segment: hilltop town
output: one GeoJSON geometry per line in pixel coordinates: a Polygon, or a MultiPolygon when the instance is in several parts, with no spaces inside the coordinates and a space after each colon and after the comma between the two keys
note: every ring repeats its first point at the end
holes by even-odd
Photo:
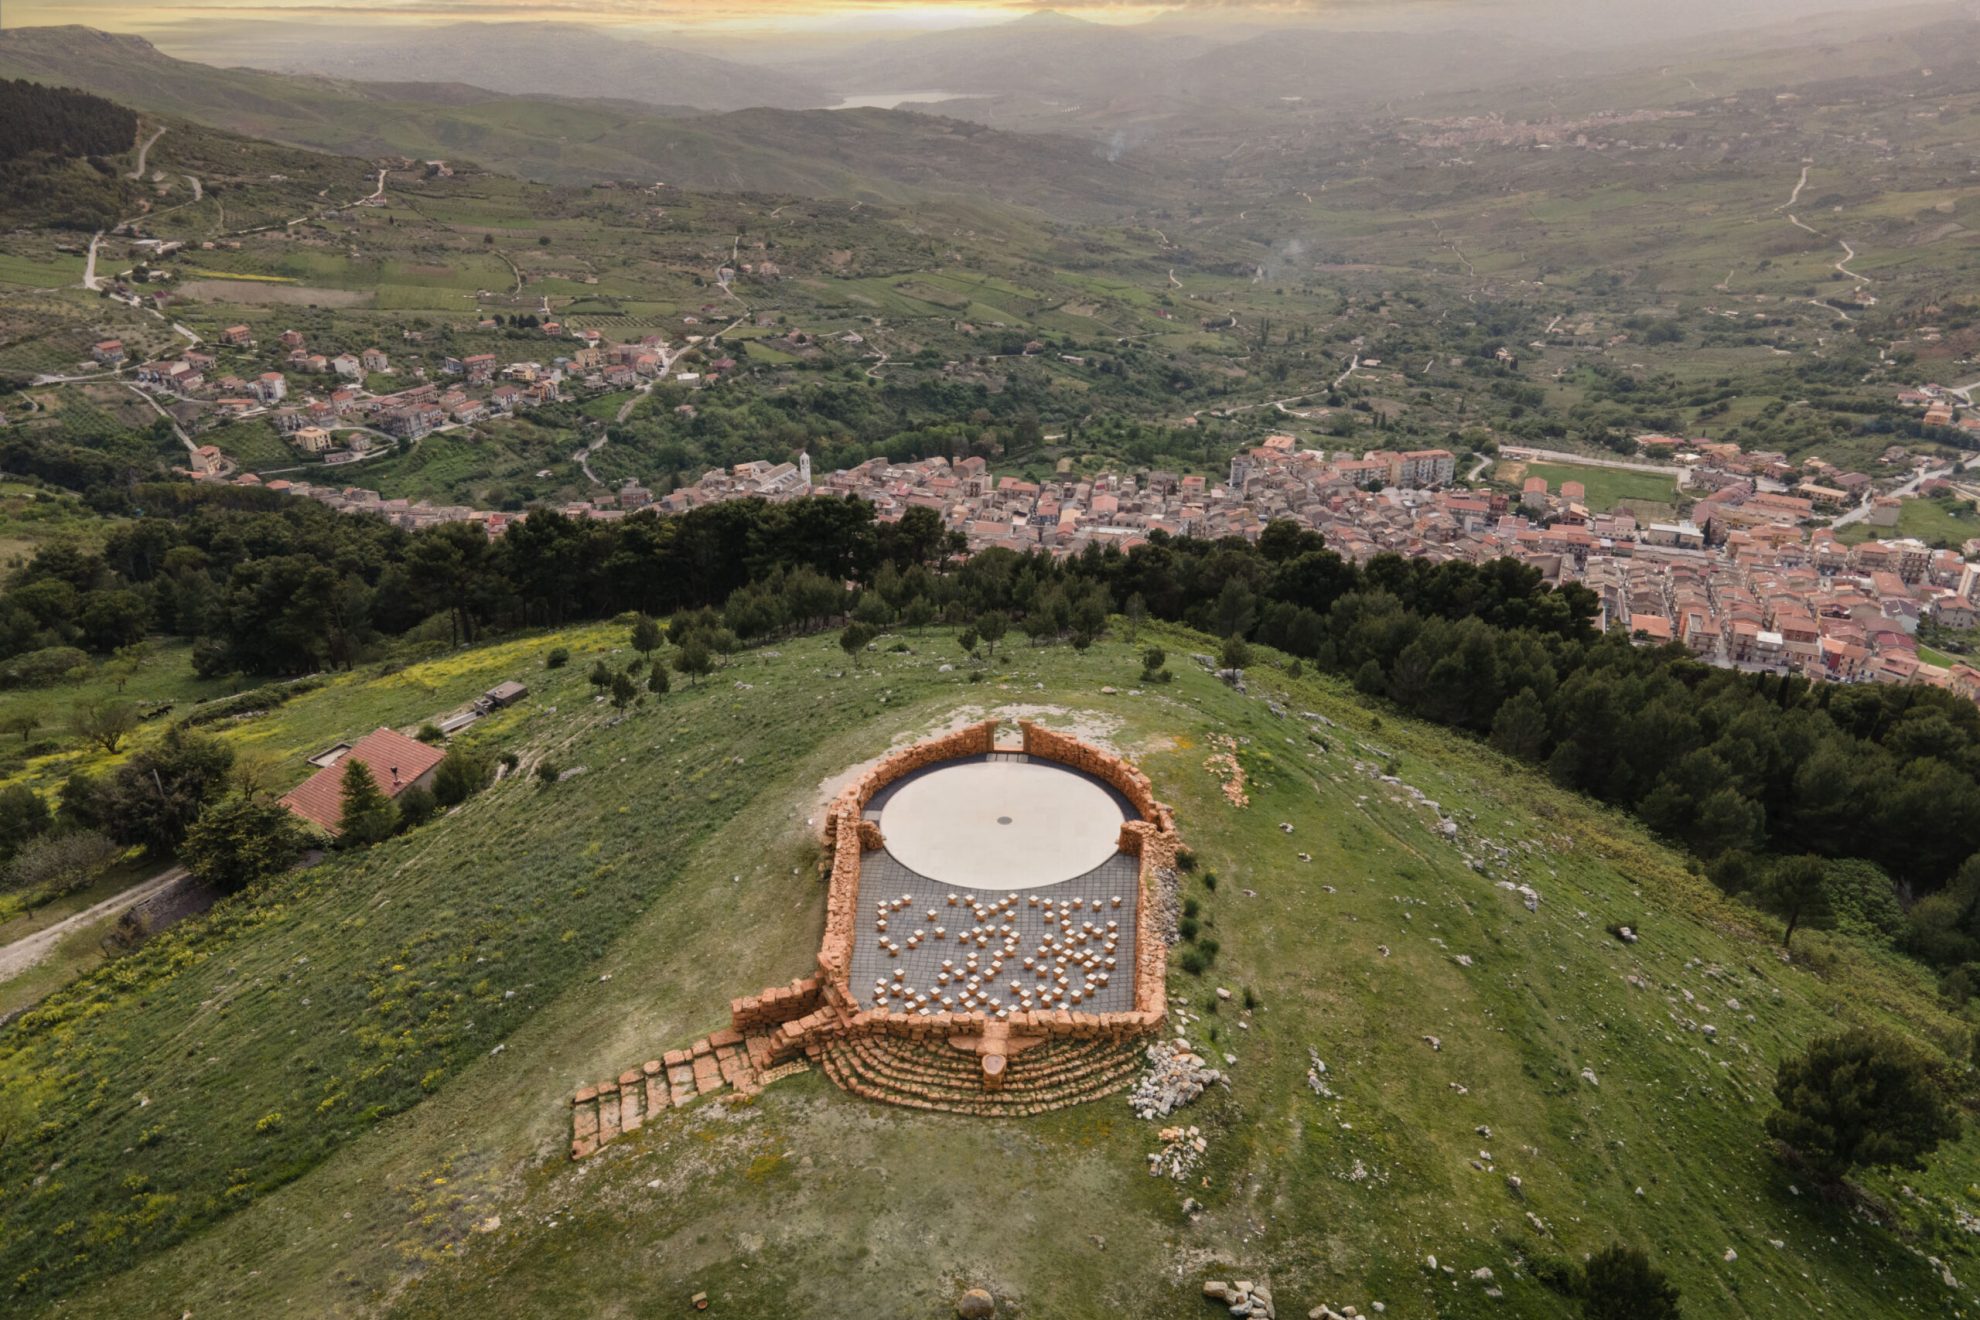
{"type": "MultiPolygon", "coordinates": [[[[1157,469],[1030,479],[996,472],[984,455],[893,463],[884,458],[814,476],[809,456],[734,464],[662,494],[633,479],[606,493],[557,506],[570,517],[613,520],[647,508],[668,515],[726,500],[844,496],[869,501],[883,522],[917,506],[931,510],[974,551],[995,547],[1068,556],[1095,546],[1129,550],[1157,535],[1255,538],[1278,518],[1321,532],[1339,552],[1363,564],[1380,553],[1480,563],[1507,556],[1539,569],[1549,582],[1580,582],[1600,597],[1602,627],[1621,629],[1649,644],[1679,643],[1710,664],[1838,681],[1924,682],[1980,700],[1980,667],[1919,644],[1921,623],[1956,632],[1980,625],[1980,535],[1952,550],[1894,534],[1907,500],[1970,501],[1980,492],[1953,465],[1890,446],[1868,473],[1702,439],[1643,434],[1631,461],[1551,455],[1559,460],[1669,475],[1689,500],[1682,518],[1640,521],[1627,506],[1592,513],[1583,482],[1525,477],[1518,491],[1462,481],[1450,449],[1331,451],[1303,447],[1293,434],[1274,434],[1232,456],[1224,479],[1157,469]]],[[[136,381],[152,392],[235,416],[265,415],[295,447],[329,467],[357,463],[383,446],[514,414],[541,404],[672,381],[692,387],[710,383],[734,363],[716,356],[697,371],[669,372],[701,339],[673,346],[660,334],[624,344],[552,323],[539,329],[554,345],[548,361],[500,360],[494,352],[442,357],[435,380],[420,366],[402,386],[382,350],[315,352],[292,330],[262,355],[244,326],[227,329],[218,352],[195,349],[137,367],[136,381]],[[249,374],[220,355],[281,365],[249,374]],[[314,385],[298,400],[287,390],[290,375],[314,385]]],[[[195,447],[188,474],[199,480],[265,486],[349,512],[375,514],[406,530],[468,520],[498,536],[528,513],[385,497],[360,485],[242,472],[213,445],[195,447]]],[[[1927,384],[1897,394],[1930,427],[1980,430],[1964,392],[1927,384]]],[[[114,367],[120,344],[98,344],[99,361],[114,367]]]]}

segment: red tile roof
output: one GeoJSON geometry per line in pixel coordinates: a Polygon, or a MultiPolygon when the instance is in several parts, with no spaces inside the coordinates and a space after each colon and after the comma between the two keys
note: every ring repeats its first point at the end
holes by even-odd
{"type": "Polygon", "coordinates": [[[342,812],[342,781],[347,760],[355,759],[368,767],[376,783],[388,798],[394,798],[444,760],[444,751],[383,727],[359,739],[339,761],[318,771],[282,798],[282,805],[334,835],[342,812]]]}

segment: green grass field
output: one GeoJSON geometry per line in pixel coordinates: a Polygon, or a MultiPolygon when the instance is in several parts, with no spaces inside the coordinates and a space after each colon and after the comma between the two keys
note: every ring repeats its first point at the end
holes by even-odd
{"type": "Polygon", "coordinates": [[[1524,477],[1542,477],[1548,482],[1550,491],[1558,495],[1563,482],[1576,481],[1585,485],[1590,512],[1608,512],[1624,501],[1671,507],[1676,497],[1676,485],[1672,479],[1653,474],[1589,466],[1537,462],[1524,464],[1524,477]]]}
{"type": "Polygon", "coordinates": [[[23,1309],[58,1294],[91,1311],[457,1314],[662,1311],[705,1289],[721,1314],[945,1316],[963,1286],[991,1286],[1023,1317],[1200,1316],[1203,1277],[1267,1279],[1288,1315],[1327,1301],[1406,1318],[1571,1315],[1530,1268],[1623,1239],[1649,1247],[1682,1288],[1691,1315],[1956,1314],[1957,1302],[1921,1254],[1973,1273],[1976,1254],[1953,1215],[1972,1212],[1980,1143],[1969,1137],[1921,1175],[1869,1179],[1900,1220],[1879,1228],[1822,1202],[1772,1162],[1760,1129],[1775,1059],[1840,1021],[1878,1021],[1962,1051],[1969,1032],[1940,1009],[1927,978],[1886,952],[1813,932],[1784,965],[1773,925],[1722,898],[1642,833],[1474,745],[1372,710],[1344,686],[1255,666],[1242,696],[1182,658],[1208,639],[1162,631],[1178,680],[1145,693],[1131,689],[1139,648],[1109,639],[1085,654],[1008,644],[978,684],[940,630],[848,669],[830,637],[781,643],[616,724],[582,677],[596,655],[624,662],[624,628],[599,625],[346,677],[223,734],[295,768],[302,753],[374,725],[416,723],[507,675],[535,690],[472,738],[586,772],[552,788],[514,778],[408,837],[289,876],[83,979],[0,1036],[0,1080],[45,1139],[0,1148],[9,1199],[3,1251],[23,1309]],[[843,1095],[814,1074],[775,1085],[754,1105],[676,1110],[581,1167],[564,1159],[569,1091],[723,1023],[727,998],[808,970],[822,917],[811,830],[830,781],[892,744],[986,712],[1036,716],[1130,751],[1149,772],[1216,887],[1186,882],[1222,952],[1203,978],[1171,973],[1180,1029],[1227,1065],[1232,1081],[1175,1118],[1202,1128],[1209,1151],[1186,1185],[1147,1176],[1157,1134],[1118,1098],[1036,1119],[990,1121],[889,1109],[843,1095]],[[1237,738],[1251,805],[1233,808],[1205,763],[1214,734],[1237,738]],[[1436,809],[1377,777],[1386,764],[1458,824],[1447,840],[1436,809]],[[1307,1086],[1310,1053],[1327,1062],[1328,1099],[1307,1086]],[[1253,991],[1256,1011],[1214,997],[1216,986],[1253,991]],[[539,667],[552,643],[573,649],[567,669],[539,667]],[[1500,883],[1536,888],[1537,911],[1500,883]]]}

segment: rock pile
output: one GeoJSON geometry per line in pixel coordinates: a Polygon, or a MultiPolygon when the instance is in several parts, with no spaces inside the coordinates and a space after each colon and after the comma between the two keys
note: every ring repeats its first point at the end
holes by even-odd
{"type": "Polygon", "coordinates": [[[1203,1284],[1203,1295],[1207,1300],[1226,1306],[1232,1317],[1252,1317],[1256,1320],[1274,1320],[1273,1300],[1269,1288],[1249,1280],[1230,1282],[1210,1280],[1203,1284]]]}
{"type": "Polygon", "coordinates": [[[1222,1080],[1222,1074],[1189,1048],[1185,1039],[1154,1041],[1146,1050],[1149,1065],[1129,1094],[1129,1103],[1136,1115],[1144,1119],[1163,1118],[1199,1097],[1208,1086],[1222,1080]]]}
{"type": "Polygon", "coordinates": [[[1165,1177],[1182,1182],[1199,1161],[1207,1149],[1207,1142],[1197,1127],[1172,1126],[1162,1129],[1159,1135],[1164,1144],[1160,1150],[1148,1155],[1150,1176],[1165,1177]]]}

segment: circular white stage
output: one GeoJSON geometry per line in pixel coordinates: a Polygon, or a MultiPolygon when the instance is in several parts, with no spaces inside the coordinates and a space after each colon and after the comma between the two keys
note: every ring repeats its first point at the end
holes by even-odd
{"type": "Polygon", "coordinates": [[[921,875],[956,886],[987,891],[1026,889],[1058,883],[1090,872],[1116,854],[1124,814],[1114,797],[1094,780],[1049,762],[970,761],[937,769],[904,783],[884,802],[878,823],[888,851],[902,864],[921,875]]]}

